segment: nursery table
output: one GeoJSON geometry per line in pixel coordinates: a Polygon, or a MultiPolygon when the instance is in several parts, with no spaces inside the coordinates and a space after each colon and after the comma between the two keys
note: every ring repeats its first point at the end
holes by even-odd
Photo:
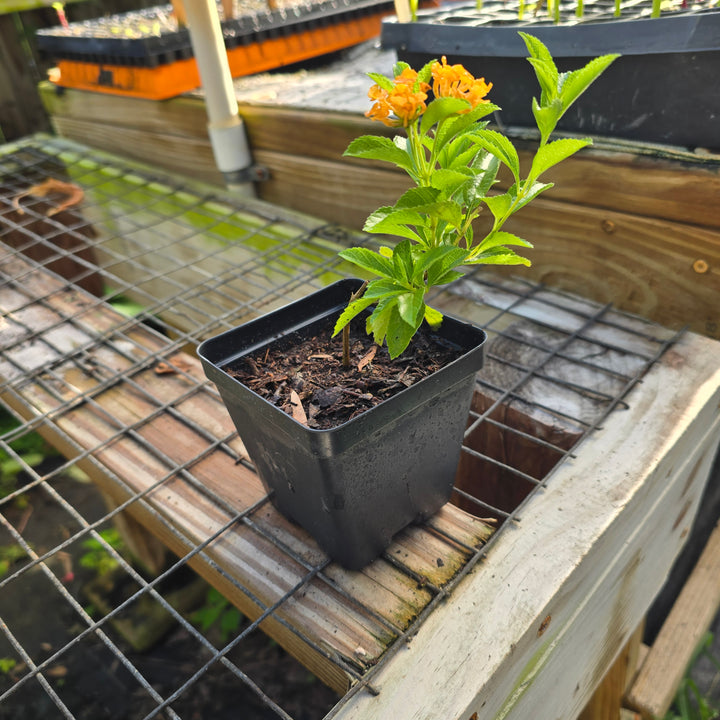
{"type": "MultiPolygon", "coordinates": [[[[212,386],[206,382],[192,348],[199,338],[260,309],[284,302],[309,286],[320,286],[345,272],[334,255],[342,230],[262,203],[174,185],[175,180],[59,140],[41,139],[4,152],[10,189],[46,167],[36,159],[45,153],[86,190],[82,206],[48,218],[49,199],[27,200],[26,216],[15,215],[9,196],[2,199],[3,239],[0,249],[0,390],[1,400],[83,468],[108,497],[231,599],[252,620],[343,696],[329,717],[370,719],[573,718],[579,714],[642,620],[692,525],[720,438],[720,344],[691,332],[678,333],[579,298],[519,280],[475,274],[434,300],[442,308],[486,325],[491,336],[486,367],[479,376],[471,420],[487,433],[470,428],[458,483],[460,507],[450,504],[426,524],[403,531],[383,557],[356,574],[329,563],[309,537],[274,511],[212,386]],[[80,286],[97,276],[145,302],[164,334],[111,308],[107,289],[94,296],[80,286]],[[501,499],[512,474],[526,487],[509,505],[501,499]],[[489,464],[497,487],[471,502],[489,464]],[[272,238],[283,246],[283,275],[268,247],[272,238]],[[75,278],[60,277],[58,261],[73,263],[75,278]],[[174,213],[192,199],[192,224],[174,213]],[[237,231],[230,243],[219,237],[230,226],[237,231]],[[59,235],[75,242],[53,246],[59,235]]],[[[139,592],[153,595],[156,585],[146,582],[139,592]]]]}

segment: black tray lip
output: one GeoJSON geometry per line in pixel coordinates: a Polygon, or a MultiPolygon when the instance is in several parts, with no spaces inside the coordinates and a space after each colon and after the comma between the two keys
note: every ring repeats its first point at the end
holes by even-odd
{"type": "Polygon", "coordinates": [[[570,25],[526,22],[506,23],[500,25],[453,22],[450,16],[460,16],[470,5],[464,4],[455,7],[452,13],[445,11],[446,25],[435,10],[419,11],[418,22],[400,23],[396,17],[383,19],[381,43],[385,49],[401,48],[405,51],[438,53],[438,48],[448,48],[446,54],[460,56],[511,57],[525,58],[528,50],[517,32],[524,31],[536,36],[548,46],[555,57],[589,58],[608,53],[619,53],[624,56],[672,54],[684,52],[712,52],[720,50],[720,11],[716,8],[669,13],[658,18],[610,18],[600,21],[581,22],[570,25]]]}
{"type": "MultiPolygon", "coordinates": [[[[123,65],[144,60],[154,64],[162,64],[193,56],[189,31],[185,28],[157,36],[137,38],[111,38],[87,36],[66,36],[61,26],[37,30],[36,39],[38,49],[45,55],[62,59],[123,65]]],[[[252,13],[220,23],[225,44],[228,49],[254,42],[260,42],[269,37],[285,36],[310,30],[319,26],[330,25],[392,10],[393,0],[324,0],[319,3],[294,6],[288,9],[252,13]]],[[[119,22],[132,13],[124,13],[113,16],[119,22]]],[[[79,24],[91,27],[92,21],[79,24]]]]}

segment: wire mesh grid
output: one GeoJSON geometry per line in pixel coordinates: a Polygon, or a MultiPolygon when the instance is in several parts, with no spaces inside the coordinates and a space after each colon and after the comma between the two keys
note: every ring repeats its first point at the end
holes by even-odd
{"type": "Polygon", "coordinates": [[[625,402],[629,391],[676,338],[674,333],[635,317],[527,282],[477,272],[432,298],[438,307],[484,325],[491,339],[470,415],[453,499],[465,520],[441,514],[422,529],[412,528],[365,573],[347,573],[328,561],[307,536],[275,512],[230,424],[211,415],[220,405],[192,354],[197,342],[353,272],[336,257],[339,247],[372,242],[371,238],[253,201],[243,202],[57,139],[37,138],[4,148],[0,160],[0,220],[3,240],[0,344],[0,394],[7,411],[2,434],[0,526],[0,717],[153,718],[229,717],[241,708],[245,717],[314,718],[334,716],[357,692],[375,692],[373,677],[486,552],[490,526],[521,521],[522,506],[584,438],[625,402]],[[82,203],[63,208],[54,192],[69,194],[82,187],[82,203]],[[172,559],[136,525],[139,519],[174,552],[172,559]]]}

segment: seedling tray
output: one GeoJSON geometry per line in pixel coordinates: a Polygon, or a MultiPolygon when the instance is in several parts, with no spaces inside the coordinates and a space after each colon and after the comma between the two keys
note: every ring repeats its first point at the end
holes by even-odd
{"type": "MultiPolygon", "coordinates": [[[[56,27],[38,31],[37,44],[43,55],[56,61],[59,71],[58,85],[154,99],[164,99],[199,87],[200,81],[187,28],[178,28],[169,5],[80,23],[71,23],[68,28],[56,27]]],[[[379,35],[382,17],[394,12],[391,0],[325,0],[321,2],[291,5],[274,11],[257,10],[221,22],[231,73],[235,77],[266,71],[349,47],[379,35]]]]}

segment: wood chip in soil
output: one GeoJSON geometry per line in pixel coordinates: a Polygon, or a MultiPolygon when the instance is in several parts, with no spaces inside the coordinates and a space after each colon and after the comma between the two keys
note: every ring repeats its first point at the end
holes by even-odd
{"type": "Polygon", "coordinates": [[[444,341],[423,325],[406,351],[398,358],[391,360],[386,348],[375,345],[372,338],[357,328],[351,328],[351,363],[348,369],[342,367],[342,336],[331,337],[334,318],[330,318],[323,326],[306,336],[297,332],[223,368],[227,373],[310,428],[325,429],[337,426],[355,417],[438,370],[461,355],[460,349],[444,341]]]}

